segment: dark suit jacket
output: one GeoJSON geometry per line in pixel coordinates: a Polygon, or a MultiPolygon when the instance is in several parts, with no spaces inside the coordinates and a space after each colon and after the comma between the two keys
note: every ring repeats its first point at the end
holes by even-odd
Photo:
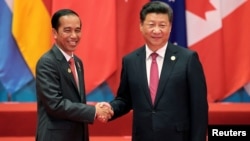
{"type": "Polygon", "coordinates": [[[169,43],[166,51],[155,102],[153,106],[151,101],[146,72],[146,57],[145,46],[142,47],[131,53],[123,58],[122,66],[121,81],[118,90],[117,97],[110,103],[114,111],[114,115],[113,119],[125,114],[132,109],[133,111],[132,140],[135,141],[206,141],[206,132],[208,121],[208,115],[207,92],[206,84],[202,66],[199,60],[197,53],[188,49],[173,45],[174,44],[169,43]],[[176,59],[171,59],[172,55],[176,59]]]}
{"type": "Polygon", "coordinates": [[[84,84],[84,71],[82,62],[79,58],[75,56],[75,62],[79,78],[79,91],[75,82],[72,74],[69,70],[69,65],[64,56],[56,46],[53,46],[53,48],[41,57],[37,64],[36,69],[36,73],[37,107],[38,116],[37,131],[36,140],[39,141],[89,141],[88,132],[88,123],[92,123],[94,119],[95,113],[95,108],[92,106],[86,105],[85,91],[84,84]]]}

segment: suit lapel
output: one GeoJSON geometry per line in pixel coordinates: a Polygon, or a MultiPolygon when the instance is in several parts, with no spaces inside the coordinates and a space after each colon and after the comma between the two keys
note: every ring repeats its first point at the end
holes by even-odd
{"type": "Polygon", "coordinates": [[[139,71],[135,74],[138,74],[139,76],[139,81],[141,81],[141,86],[144,91],[144,93],[148,101],[148,102],[152,104],[152,102],[149,89],[147,77],[146,66],[146,55],[145,46],[143,47],[138,51],[137,55],[138,59],[134,59],[138,61],[136,61],[136,65],[134,66],[138,67],[135,69],[139,71]]]}
{"type": "Polygon", "coordinates": [[[175,64],[178,59],[177,52],[173,45],[169,43],[169,44],[165,53],[165,55],[162,69],[160,77],[159,84],[157,91],[156,97],[155,104],[157,104],[157,102],[160,98],[162,95],[167,82],[169,78],[175,64]]]}
{"type": "MultiPolygon", "coordinates": [[[[52,49],[54,52],[58,62],[60,64],[62,72],[73,84],[78,93],[78,96],[80,96],[80,94],[76,84],[74,78],[70,69],[70,67],[67,61],[59,49],[54,45],[52,49]]],[[[80,98],[82,99],[82,95],[80,98]]],[[[79,76],[79,73],[78,74],[79,76]]]]}
{"type": "Polygon", "coordinates": [[[76,68],[78,76],[79,86],[79,92],[78,90],[80,97],[81,95],[81,99],[85,102],[85,97],[84,96],[85,92],[84,88],[83,84],[84,86],[83,73],[83,68],[81,67],[79,59],[75,57],[76,68]]]}

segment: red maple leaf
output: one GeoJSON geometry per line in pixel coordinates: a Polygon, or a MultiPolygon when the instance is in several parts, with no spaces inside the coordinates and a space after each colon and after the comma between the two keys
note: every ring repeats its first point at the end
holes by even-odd
{"type": "Polygon", "coordinates": [[[195,1],[191,0],[187,0],[186,3],[186,9],[191,12],[195,14],[204,19],[205,19],[205,12],[212,10],[215,10],[214,6],[210,4],[212,3],[209,2],[209,0],[199,0],[195,1]]]}

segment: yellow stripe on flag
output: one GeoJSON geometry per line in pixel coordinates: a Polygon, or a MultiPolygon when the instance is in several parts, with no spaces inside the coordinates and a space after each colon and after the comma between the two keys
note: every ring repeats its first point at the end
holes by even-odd
{"type": "Polygon", "coordinates": [[[34,76],[35,76],[35,67],[37,62],[41,55],[47,51],[50,48],[51,44],[51,33],[50,16],[45,6],[41,0],[14,0],[13,11],[13,22],[12,29],[13,35],[16,40],[16,41],[21,53],[22,53],[23,57],[34,76]]]}

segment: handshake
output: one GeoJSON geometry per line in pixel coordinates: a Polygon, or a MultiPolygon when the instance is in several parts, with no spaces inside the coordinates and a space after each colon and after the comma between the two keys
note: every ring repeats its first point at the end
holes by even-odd
{"type": "Polygon", "coordinates": [[[106,102],[99,102],[101,103],[97,103],[95,106],[96,110],[96,120],[97,118],[100,122],[107,123],[109,119],[111,119],[114,114],[114,112],[110,104],[106,102]]]}

